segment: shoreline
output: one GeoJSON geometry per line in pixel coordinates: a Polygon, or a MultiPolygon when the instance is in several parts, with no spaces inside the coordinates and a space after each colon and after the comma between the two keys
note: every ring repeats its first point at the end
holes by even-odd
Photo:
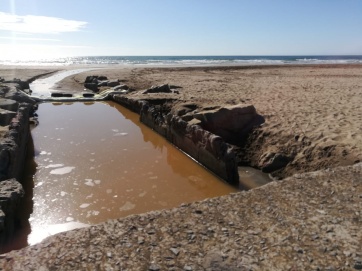
{"type": "MultiPolygon", "coordinates": [[[[246,145],[241,148],[239,153],[244,162],[259,167],[273,158],[277,157],[276,154],[293,155],[292,165],[287,164],[285,172],[277,172],[277,177],[283,178],[298,173],[289,179],[299,185],[314,178],[316,191],[322,191],[324,182],[332,175],[336,185],[342,186],[347,189],[347,183],[343,184],[342,180],[349,176],[352,167],[338,169],[335,167],[356,164],[362,159],[362,138],[359,133],[361,120],[361,109],[362,65],[354,66],[309,66],[287,67],[283,65],[264,68],[207,67],[159,68],[103,69],[96,72],[100,75],[106,75],[112,79],[120,79],[136,90],[127,95],[133,99],[176,99],[175,106],[179,103],[191,103],[203,108],[217,105],[222,106],[249,103],[255,105],[257,112],[265,117],[265,123],[251,134],[246,145]],[[152,85],[159,85],[164,83],[182,86],[178,94],[143,94],[142,91],[152,85]],[[327,168],[327,170],[319,173],[303,173],[327,168]],[[345,172],[345,176],[341,174],[334,176],[333,172],[345,172]],[[312,176],[320,176],[317,180],[312,176]]],[[[66,78],[58,85],[58,89],[81,89],[85,76],[96,73],[92,71],[79,74],[66,78]]],[[[268,187],[283,186],[288,187],[287,180],[246,192],[248,197],[268,191],[268,187]]],[[[357,176],[353,187],[357,197],[355,205],[358,209],[358,194],[361,188],[359,164],[355,166],[357,176]]],[[[58,236],[76,236],[92,230],[81,230],[77,232],[65,233],[58,236]]],[[[277,210],[285,213],[280,204],[280,200],[276,198],[277,210]]],[[[207,202],[231,200],[232,196],[226,199],[205,200],[207,202]]],[[[249,212],[251,206],[242,206],[242,211],[249,212]]],[[[295,195],[295,200],[303,202],[304,197],[295,195]]],[[[291,188],[286,188],[286,193],[296,193],[291,188]]],[[[133,216],[117,223],[133,220],[133,216]]],[[[261,205],[267,208],[267,202],[262,201],[261,205]]],[[[57,236],[48,239],[47,241],[56,240],[57,236]]],[[[25,248],[30,254],[33,248],[25,248]]],[[[17,258],[15,251],[10,254],[17,258]]],[[[161,217],[169,211],[161,212],[161,217]]],[[[324,199],[316,197],[317,202],[324,199]]],[[[98,228],[106,227],[106,223],[98,228]]],[[[172,216],[177,216],[177,210],[172,216]]],[[[109,235],[101,238],[111,238],[109,235]]],[[[268,262],[274,262],[270,257],[268,262]]],[[[241,198],[246,194],[240,193],[241,198]]],[[[198,206],[197,202],[191,206],[198,206]]],[[[339,193],[336,197],[342,197],[339,193]]],[[[337,213],[332,215],[338,217],[337,213]]]]}

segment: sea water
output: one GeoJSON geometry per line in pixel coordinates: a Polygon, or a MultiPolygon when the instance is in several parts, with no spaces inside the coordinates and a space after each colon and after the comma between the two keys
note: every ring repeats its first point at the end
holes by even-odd
{"type": "Polygon", "coordinates": [[[0,65],[47,65],[52,66],[89,65],[112,65],[151,66],[198,66],[221,65],[277,65],[300,64],[362,64],[362,55],[306,55],[284,56],[265,56],[91,56],[69,57],[48,59],[18,60],[8,60],[4,59],[0,60],[0,65]]]}

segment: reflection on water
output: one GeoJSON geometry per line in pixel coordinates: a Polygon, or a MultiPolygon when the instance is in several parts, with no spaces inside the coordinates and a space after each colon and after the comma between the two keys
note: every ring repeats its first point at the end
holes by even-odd
{"type": "Polygon", "coordinates": [[[114,103],[95,103],[91,106],[80,103],[65,105],[40,104],[38,109],[39,125],[32,130],[36,167],[36,171],[30,182],[34,182],[33,195],[33,210],[29,219],[31,231],[28,237],[29,245],[38,242],[46,236],[62,230],[98,223],[110,219],[153,210],[176,207],[183,203],[227,194],[237,190],[224,183],[171,145],[167,141],[139,122],[139,116],[114,103]]]}

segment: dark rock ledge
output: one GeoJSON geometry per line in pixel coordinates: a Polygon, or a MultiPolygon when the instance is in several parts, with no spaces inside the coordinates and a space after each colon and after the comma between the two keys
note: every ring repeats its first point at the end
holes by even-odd
{"type": "Polygon", "coordinates": [[[14,229],[15,220],[16,220],[15,214],[19,203],[24,194],[22,186],[19,181],[23,168],[30,131],[29,126],[29,121],[34,109],[35,101],[21,91],[24,88],[29,88],[28,84],[20,80],[16,80],[13,82],[2,82],[0,86],[0,245],[4,242],[11,240],[14,229]]]}

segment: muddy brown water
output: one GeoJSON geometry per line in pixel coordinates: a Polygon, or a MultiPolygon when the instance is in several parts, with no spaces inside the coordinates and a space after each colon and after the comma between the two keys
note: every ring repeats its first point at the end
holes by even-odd
{"type": "Polygon", "coordinates": [[[28,161],[27,170],[28,182],[32,184],[27,193],[27,209],[30,214],[28,228],[24,230],[20,239],[30,245],[34,244],[55,233],[129,215],[179,206],[180,204],[228,194],[237,190],[208,171],[169,143],[163,138],[141,123],[138,115],[113,102],[78,103],[60,103],[56,104],[48,103],[40,104],[37,112],[39,116],[39,125],[32,130],[32,136],[34,147],[34,158],[28,161]]]}

